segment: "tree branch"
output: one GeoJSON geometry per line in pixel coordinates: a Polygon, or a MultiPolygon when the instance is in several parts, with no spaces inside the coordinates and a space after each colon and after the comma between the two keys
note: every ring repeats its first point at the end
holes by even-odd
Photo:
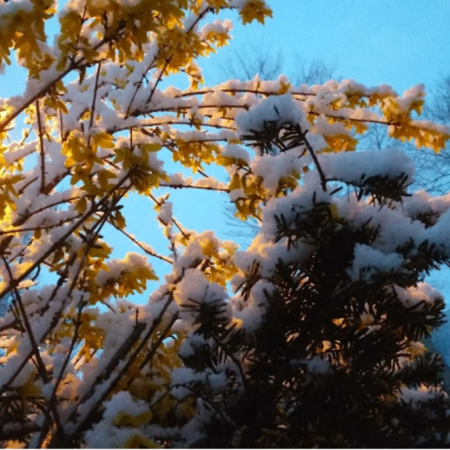
{"type": "Polygon", "coordinates": [[[41,185],[40,192],[42,193],[44,192],[45,184],[45,153],[43,137],[43,132],[39,103],[39,99],[37,99],[36,102],[36,110],[38,126],[38,131],[40,147],[41,172],[41,185]]]}

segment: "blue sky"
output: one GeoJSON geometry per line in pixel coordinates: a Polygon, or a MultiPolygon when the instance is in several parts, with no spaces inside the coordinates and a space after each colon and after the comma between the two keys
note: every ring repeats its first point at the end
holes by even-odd
{"type": "Polygon", "coordinates": [[[214,75],[214,60],[228,56],[235,50],[244,49],[250,46],[268,46],[274,50],[280,47],[285,55],[286,70],[297,54],[307,62],[315,58],[336,65],[338,74],[345,78],[351,78],[359,82],[370,85],[389,84],[400,91],[419,83],[432,84],[440,74],[450,72],[449,50],[450,46],[450,2],[446,0],[313,0],[268,0],[273,10],[273,19],[266,21],[265,25],[254,24],[245,27],[235,21],[233,33],[234,39],[230,47],[210,58],[204,66],[208,75],[214,75]]]}
{"type": "MultiPolygon", "coordinates": [[[[281,50],[284,57],[283,72],[287,75],[293,74],[299,57],[307,64],[316,58],[336,67],[336,74],[344,78],[350,78],[367,85],[389,84],[400,92],[418,83],[424,83],[430,88],[442,74],[450,74],[450,0],[438,0],[268,0],[273,10],[273,19],[268,20],[264,26],[257,24],[243,26],[239,21],[236,14],[231,17],[234,21],[233,40],[230,46],[219,50],[217,54],[200,61],[207,83],[213,80],[225,81],[219,63],[231,58],[237,52],[249,52],[253,48],[267,48],[269,53],[281,50]]],[[[212,192],[188,192],[172,191],[171,198],[174,204],[174,215],[189,229],[203,230],[214,229],[221,238],[239,240],[235,229],[227,230],[224,209],[228,196],[212,192]]],[[[125,214],[129,216],[128,230],[161,252],[166,253],[167,243],[158,229],[151,203],[132,196],[125,203],[125,214]]],[[[7,77],[0,77],[0,97],[20,93],[25,79],[18,70],[7,70],[7,77]]],[[[121,257],[126,251],[135,250],[124,238],[115,235],[110,241],[115,247],[114,256],[121,257]]],[[[166,263],[154,262],[155,267],[161,275],[167,268],[166,263]]],[[[152,283],[147,293],[156,285],[152,283]]],[[[230,16],[229,11],[224,17],[230,16]]]]}

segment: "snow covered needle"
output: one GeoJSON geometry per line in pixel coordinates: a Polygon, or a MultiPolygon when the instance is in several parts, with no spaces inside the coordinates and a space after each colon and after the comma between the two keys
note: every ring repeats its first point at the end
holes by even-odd
{"type": "MultiPolygon", "coordinates": [[[[236,8],[244,24],[272,16],[263,0],[70,0],[59,5],[49,0],[12,0],[0,3],[0,73],[8,77],[13,56],[28,75],[22,95],[0,99],[0,299],[9,309],[0,319],[0,444],[5,447],[80,446],[113,446],[195,445],[205,439],[199,424],[216,418],[211,400],[228,386],[241,392],[245,384],[247,356],[226,346],[227,339],[247,335],[263,316],[272,285],[259,277],[271,271],[279,258],[295,259],[293,252],[301,230],[292,227],[284,209],[276,221],[265,212],[263,230],[248,253],[237,253],[235,243],[218,241],[213,232],[187,231],[176,217],[177,205],[155,194],[156,188],[217,191],[229,196],[241,219],[262,218],[265,207],[278,213],[279,202],[300,198],[310,206],[313,198],[321,204],[311,217],[318,222],[352,216],[349,207],[330,204],[330,182],[348,183],[368,205],[391,206],[404,197],[411,174],[407,169],[386,171],[386,160],[404,161],[397,153],[384,154],[372,172],[358,159],[346,162],[366,174],[342,171],[331,153],[355,150],[358,139],[372,122],[386,125],[389,135],[440,151],[450,137],[448,128],[412,118],[412,112],[419,114],[424,100],[424,87],[418,86],[400,96],[388,86],[368,88],[350,80],[330,81],[321,86],[293,86],[283,75],[274,81],[232,81],[206,88],[197,60],[229,42],[232,23],[213,16],[236,8]],[[125,197],[133,192],[154,203],[170,251],[162,255],[126,230],[125,197]],[[146,289],[148,281],[158,279],[151,264],[152,257],[166,262],[172,270],[143,307],[125,299],[146,289]],[[101,234],[112,228],[139,248],[120,259],[111,258],[113,247],[101,234]],[[208,174],[208,164],[224,167],[231,181],[227,184],[208,174]],[[189,87],[184,90],[171,86],[171,74],[185,74],[189,87]],[[246,283],[245,296],[228,299],[229,280],[236,287],[246,283]],[[201,359],[198,352],[211,344],[220,357],[201,359]],[[45,32],[59,20],[59,28],[52,43],[45,32]],[[273,244],[283,230],[290,245],[273,244]],[[396,194],[386,200],[386,181],[396,194]],[[297,189],[305,183],[308,187],[304,199],[297,189]],[[208,394],[196,392],[195,381],[203,390],[208,383],[208,394]],[[255,156],[248,144],[260,150],[255,156]],[[186,176],[190,170],[198,179],[186,176]]],[[[377,270],[363,265],[367,255],[380,263],[379,270],[397,270],[406,259],[394,254],[394,245],[368,250],[369,243],[361,242],[354,252],[346,251],[349,276],[371,279],[377,270]]],[[[446,201],[434,202],[425,196],[410,204],[411,217],[423,212],[432,224],[441,222],[423,206],[429,204],[445,218],[446,201]]],[[[442,244],[431,228],[421,249],[441,262],[446,258],[433,247],[442,244]]],[[[237,418],[221,416],[233,430],[234,442],[248,442],[237,418]]],[[[365,224],[372,214],[362,207],[356,222],[365,224]]],[[[410,286],[400,285],[405,302],[411,300],[410,286]]],[[[400,212],[391,210],[388,223],[395,223],[400,212]]],[[[317,369],[322,362],[307,362],[317,369]]]]}

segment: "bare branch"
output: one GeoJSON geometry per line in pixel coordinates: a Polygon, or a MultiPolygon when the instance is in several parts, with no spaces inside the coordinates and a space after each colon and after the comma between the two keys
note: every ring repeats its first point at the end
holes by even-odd
{"type": "Polygon", "coordinates": [[[39,100],[40,99],[36,100],[36,110],[38,126],[38,131],[40,147],[41,170],[41,192],[44,192],[45,186],[45,171],[46,173],[45,166],[45,150],[43,138],[44,130],[43,132],[40,110],[39,104],[39,100]]]}

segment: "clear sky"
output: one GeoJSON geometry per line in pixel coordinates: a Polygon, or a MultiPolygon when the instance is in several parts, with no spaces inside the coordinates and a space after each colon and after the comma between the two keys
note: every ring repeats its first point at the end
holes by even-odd
{"type": "MultiPolygon", "coordinates": [[[[367,85],[389,84],[400,92],[418,83],[432,87],[441,74],[450,74],[450,0],[268,0],[273,10],[273,19],[267,21],[264,26],[257,24],[243,26],[234,14],[233,40],[230,46],[219,50],[217,54],[198,62],[203,67],[207,85],[213,80],[224,81],[224,77],[219,63],[233,58],[237,51],[246,54],[255,48],[267,49],[269,54],[281,50],[284,57],[283,73],[294,76],[298,57],[307,64],[316,58],[336,67],[336,74],[343,78],[350,78],[367,85]]],[[[201,230],[214,229],[221,238],[239,240],[235,229],[227,230],[224,210],[228,196],[212,192],[199,191],[186,193],[176,191],[171,194],[174,205],[174,214],[187,228],[201,230]]],[[[166,253],[167,242],[162,237],[154,218],[151,204],[132,195],[126,202],[125,213],[132,219],[127,221],[129,231],[161,252],[166,253]]],[[[0,77],[0,97],[22,92],[24,79],[18,71],[8,71],[8,77],[0,77]]],[[[126,251],[135,250],[125,239],[115,236],[112,243],[115,247],[114,255],[121,258],[126,251]]],[[[166,269],[165,263],[155,263],[155,267],[161,275],[166,269]]]]}
{"type": "Polygon", "coordinates": [[[400,91],[419,83],[432,84],[441,73],[450,73],[450,2],[446,0],[302,0],[268,0],[273,10],[273,19],[266,21],[265,25],[254,24],[245,27],[235,21],[234,39],[230,47],[211,58],[204,66],[208,75],[215,76],[214,61],[238,50],[243,51],[247,48],[263,46],[274,50],[281,48],[285,56],[285,70],[291,72],[290,63],[294,62],[296,53],[306,62],[316,58],[335,65],[339,75],[369,85],[389,84],[400,91]]]}

